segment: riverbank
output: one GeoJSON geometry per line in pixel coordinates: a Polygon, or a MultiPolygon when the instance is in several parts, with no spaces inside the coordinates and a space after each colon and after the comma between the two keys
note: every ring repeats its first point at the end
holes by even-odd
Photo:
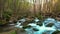
{"type": "Polygon", "coordinates": [[[16,34],[15,31],[16,30],[13,30],[9,31],[0,33],[1,34],[16,34]]]}

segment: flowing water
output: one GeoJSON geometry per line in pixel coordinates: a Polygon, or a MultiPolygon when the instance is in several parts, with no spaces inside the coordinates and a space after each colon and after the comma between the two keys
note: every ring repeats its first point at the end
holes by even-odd
{"type": "MultiPolygon", "coordinates": [[[[59,30],[60,30],[60,26],[58,25],[60,25],[60,21],[58,21],[52,18],[48,18],[46,19],[42,22],[42,26],[37,25],[38,20],[39,22],[40,20],[36,18],[35,21],[36,23],[30,23],[26,26],[31,26],[29,29],[28,27],[24,29],[26,32],[26,34],[41,34],[45,33],[48,34],[52,34],[54,31],[59,30]],[[45,27],[49,24],[51,23],[55,24],[50,27],[45,27]]],[[[22,23],[17,22],[19,23],[14,27],[21,28],[22,28],[24,27],[20,24],[22,23]]]]}

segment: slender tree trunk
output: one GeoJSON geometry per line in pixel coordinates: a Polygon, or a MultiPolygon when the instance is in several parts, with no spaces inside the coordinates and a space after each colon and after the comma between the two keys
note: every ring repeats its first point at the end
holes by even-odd
{"type": "Polygon", "coordinates": [[[3,18],[4,7],[6,0],[0,0],[0,19],[4,19],[3,18]]]}
{"type": "Polygon", "coordinates": [[[9,21],[11,22],[15,22],[13,21],[18,20],[16,19],[17,17],[17,8],[16,1],[18,0],[14,0],[13,2],[14,6],[13,13],[9,21]]]}
{"type": "Polygon", "coordinates": [[[36,17],[37,16],[36,13],[36,7],[35,2],[36,4],[36,0],[33,0],[33,4],[34,16],[36,17]]]}

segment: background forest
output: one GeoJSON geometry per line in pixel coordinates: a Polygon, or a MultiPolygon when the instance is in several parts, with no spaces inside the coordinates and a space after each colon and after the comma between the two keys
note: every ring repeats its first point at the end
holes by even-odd
{"type": "Polygon", "coordinates": [[[48,17],[52,17],[56,19],[60,20],[59,18],[60,16],[60,1],[59,3],[60,0],[50,0],[48,3],[48,0],[45,0],[45,3],[42,2],[44,1],[37,0],[39,1],[33,0],[0,0],[0,25],[2,25],[8,23],[9,23],[9,21],[15,22],[16,21],[19,19],[21,18],[19,17],[26,16],[32,16],[37,17],[41,19],[42,18],[48,17]],[[38,3],[37,4],[37,2],[38,2],[38,3]]]}

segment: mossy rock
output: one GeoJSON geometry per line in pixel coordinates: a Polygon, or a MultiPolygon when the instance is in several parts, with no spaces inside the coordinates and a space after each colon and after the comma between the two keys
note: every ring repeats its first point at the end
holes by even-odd
{"type": "Polygon", "coordinates": [[[58,31],[56,31],[51,34],[60,34],[60,31],[56,30],[58,31]]]}
{"type": "Polygon", "coordinates": [[[42,26],[43,24],[42,23],[38,23],[37,25],[42,26]]]}
{"type": "Polygon", "coordinates": [[[53,23],[49,23],[49,24],[45,26],[47,27],[51,27],[55,24],[53,23]]]}
{"type": "Polygon", "coordinates": [[[30,24],[29,26],[24,26],[23,29],[30,28],[31,28],[30,24]]]}
{"type": "Polygon", "coordinates": [[[38,29],[34,28],[32,29],[35,31],[40,31],[38,29]]]}
{"type": "Polygon", "coordinates": [[[0,25],[3,25],[7,23],[7,21],[6,20],[2,20],[1,22],[0,20],[0,25]]]}

